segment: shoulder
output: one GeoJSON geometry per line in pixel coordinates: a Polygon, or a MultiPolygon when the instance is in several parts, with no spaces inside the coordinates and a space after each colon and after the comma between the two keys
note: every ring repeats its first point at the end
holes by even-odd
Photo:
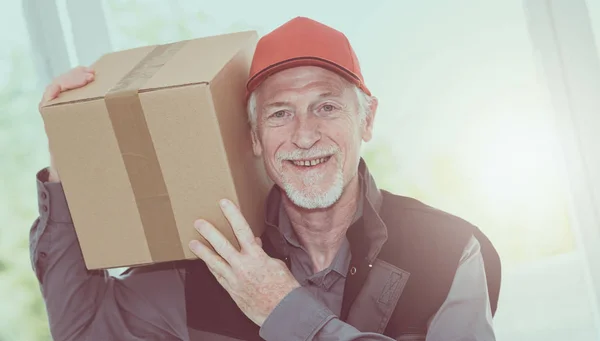
{"type": "Polygon", "coordinates": [[[380,214],[388,228],[388,234],[393,235],[399,233],[406,235],[410,235],[416,238],[430,238],[444,240],[448,242],[460,240],[463,248],[464,248],[476,229],[474,225],[461,218],[428,205],[416,199],[408,197],[393,194],[386,191],[382,191],[383,200],[380,214]],[[447,239],[450,234],[454,238],[447,239]]]}
{"type": "Polygon", "coordinates": [[[382,190],[383,198],[381,213],[382,219],[386,224],[388,235],[388,241],[384,247],[386,258],[392,261],[398,261],[399,257],[421,257],[422,259],[411,263],[417,263],[425,268],[442,269],[453,269],[452,275],[459,264],[467,257],[474,255],[482,258],[485,264],[485,270],[491,302],[492,313],[496,310],[501,280],[501,263],[499,255],[489,238],[476,226],[461,218],[430,206],[412,198],[392,194],[382,190]],[[398,252],[399,248],[406,251],[398,252]]]}

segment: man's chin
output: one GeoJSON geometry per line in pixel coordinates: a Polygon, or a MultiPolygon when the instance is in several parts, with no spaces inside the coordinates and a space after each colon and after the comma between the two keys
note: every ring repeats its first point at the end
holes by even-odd
{"type": "Polygon", "coordinates": [[[315,191],[299,190],[290,186],[284,186],[284,190],[287,197],[293,204],[301,208],[308,209],[325,209],[334,205],[339,200],[342,191],[334,188],[328,191],[316,190],[315,191]]]}

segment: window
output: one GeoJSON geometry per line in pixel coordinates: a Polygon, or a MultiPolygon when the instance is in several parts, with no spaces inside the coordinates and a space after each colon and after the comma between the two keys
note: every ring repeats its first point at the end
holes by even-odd
{"type": "Polygon", "coordinates": [[[30,39],[21,1],[11,1],[0,4],[0,46],[0,138],[0,216],[2,220],[0,231],[0,308],[0,340],[50,340],[48,324],[38,286],[29,264],[28,239],[28,230],[37,215],[35,173],[48,163],[47,147],[42,122],[37,111],[37,104],[42,90],[39,84],[30,43],[30,39]]]}

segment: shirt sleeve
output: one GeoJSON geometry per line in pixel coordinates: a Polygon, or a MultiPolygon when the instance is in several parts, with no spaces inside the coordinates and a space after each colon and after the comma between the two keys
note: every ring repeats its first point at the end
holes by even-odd
{"type": "Polygon", "coordinates": [[[480,245],[476,238],[472,237],[465,248],[462,257],[447,298],[438,311],[432,318],[430,322],[426,340],[431,341],[495,341],[494,331],[483,258],[480,249],[480,245]]]}
{"type": "Polygon", "coordinates": [[[301,287],[294,290],[283,299],[265,321],[260,330],[260,336],[267,341],[285,340],[290,341],[323,341],[327,340],[346,341],[393,341],[395,340],[384,335],[373,333],[363,333],[352,326],[342,321],[321,302],[310,293],[306,288],[301,287]]]}
{"type": "Polygon", "coordinates": [[[47,183],[47,170],[42,170],[37,176],[39,216],[30,229],[30,252],[32,267],[39,282],[43,298],[46,305],[51,334],[55,340],[188,340],[188,333],[186,325],[183,271],[169,265],[152,266],[136,269],[128,275],[120,277],[112,277],[105,271],[88,271],[85,266],[61,183],[47,183]]]}

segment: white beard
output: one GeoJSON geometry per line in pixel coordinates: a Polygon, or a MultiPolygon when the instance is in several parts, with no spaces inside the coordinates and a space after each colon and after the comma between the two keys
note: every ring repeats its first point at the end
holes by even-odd
{"type": "Polygon", "coordinates": [[[300,189],[296,188],[284,174],[282,180],[283,184],[283,188],[288,198],[297,206],[307,209],[328,208],[337,202],[341,196],[344,190],[343,169],[340,154],[334,156],[337,163],[336,175],[335,173],[333,184],[327,189],[320,188],[316,184],[327,174],[323,172],[313,171],[309,172],[302,180],[304,188],[300,189]]]}

